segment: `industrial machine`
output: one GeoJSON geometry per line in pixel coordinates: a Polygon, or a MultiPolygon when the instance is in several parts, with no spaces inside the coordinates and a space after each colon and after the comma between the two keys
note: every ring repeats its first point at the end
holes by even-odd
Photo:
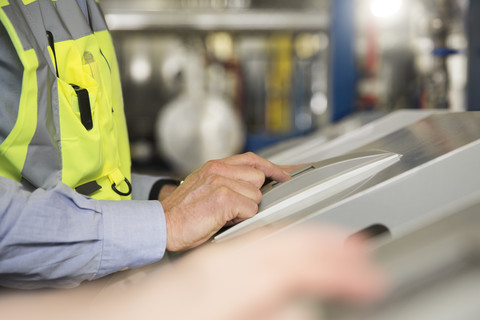
{"type": "Polygon", "coordinates": [[[375,257],[388,276],[390,289],[387,296],[373,305],[361,307],[344,306],[330,304],[321,308],[319,319],[333,319],[337,320],[362,319],[374,320],[381,319],[434,319],[443,320],[456,319],[463,320],[480,318],[480,306],[477,298],[480,285],[480,237],[478,231],[480,227],[480,192],[478,188],[474,193],[458,199],[439,211],[438,220],[427,226],[406,234],[398,239],[381,244],[375,251],[375,257]]]}
{"type": "Polygon", "coordinates": [[[215,240],[220,241],[242,234],[251,230],[267,226],[276,231],[301,225],[316,223],[323,223],[339,225],[351,229],[353,234],[359,232],[387,233],[395,238],[416,227],[428,224],[436,215],[439,210],[453,204],[458,199],[480,190],[480,171],[477,167],[480,154],[480,112],[465,112],[463,113],[444,113],[434,114],[365,145],[340,158],[325,162],[317,163],[290,181],[274,187],[270,184],[265,201],[258,215],[216,236],[215,240]]]}
{"type": "MultiPolygon", "coordinates": [[[[295,173],[290,181],[282,183],[273,182],[263,187],[264,197],[259,215],[217,235],[215,241],[219,242],[242,234],[251,230],[268,226],[272,233],[313,224],[335,224],[351,229],[351,236],[361,232],[374,237],[374,254],[390,280],[391,291],[384,299],[375,304],[361,307],[327,302],[302,303],[302,307],[309,308],[322,320],[379,319],[477,319],[480,314],[478,302],[480,237],[478,231],[480,224],[480,171],[477,166],[480,155],[480,112],[435,113],[342,155],[313,163],[295,173]]],[[[116,274],[109,278],[87,284],[88,297],[101,295],[106,296],[119,290],[128,290],[151,275],[167,259],[160,263],[116,274]]]]}

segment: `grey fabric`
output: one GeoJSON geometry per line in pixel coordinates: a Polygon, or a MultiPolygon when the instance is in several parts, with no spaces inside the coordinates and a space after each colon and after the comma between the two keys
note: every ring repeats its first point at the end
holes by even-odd
{"type": "MultiPolygon", "coordinates": [[[[48,19],[54,19],[51,24],[53,28],[53,24],[58,29],[65,29],[69,34],[69,39],[78,39],[88,35],[92,34],[92,30],[76,0],[66,0],[62,1],[56,1],[56,10],[48,12],[50,13],[43,12],[44,18],[45,20],[47,18],[44,14],[48,14],[48,19]],[[61,24],[57,23],[62,20],[61,24]]],[[[56,41],[63,41],[63,39],[56,37],[56,41]]],[[[46,21],[45,23],[48,27],[49,23],[50,22],[46,21]]]]}
{"type": "Polygon", "coordinates": [[[3,8],[8,17],[22,18],[17,20],[10,19],[22,42],[30,42],[29,46],[36,51],[39,65],[37,72],[37,80],[39,87],[37,99],[37,106],[31,106],[32,108],[37,107],[37,123],[35,132],[29,145],[24,166],[22,172],[22,176],[35,186],[47,189],[54,187],[61,179],[62,162],[60,148],[58,102],[56,76],[54,67],[48,51],[48,42],[44,23],[47,18],[50,23],[52,17],[50,12],[55,12],[50,0],[40,0],[24,6],[21,2],[12,2],[10,6],[3,8]],[[33,39],[28,36],[33,34],[33,39]]]}
{"type": "Polygon", "coordinates": [[[15,125],[18,114],[22,85],[23,65],[19,59],[15,49],[6,30],[2,24],[0,24],[0,143],[1,145],[15,125]]]}
{"type": "Polygon", "coordinates": [[[86,0],[77,0],[78,4],[82,11],[84,15],[88,22],[89,22],[89,16],[88,11],[87,4],[86,0]]]}
{"type": "Polygon", "coordinates": [[[165,177],[161,177],[145,175],[140,174],[136,173],[131,173],[131,177],[133,189],[132,190],[132,200],[149,200],[149,195],[153,185],[159,180],[168,179],[165,177]]]}
{"type": "Polygon", "coordinates": [[[108,29],[105,21],[103,13],[102,14],[101,9],[95,2],[95,0],[87,0],[87,5],[89,9],[90,20],[91,26],[94,32],[107,30],[108,29]]]}

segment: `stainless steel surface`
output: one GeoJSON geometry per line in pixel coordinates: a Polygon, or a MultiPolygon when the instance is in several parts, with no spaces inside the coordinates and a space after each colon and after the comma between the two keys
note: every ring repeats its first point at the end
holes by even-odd
{"type": "Polygon", "coordinates": [[[321,9],[328,8],[329,4],[329,0],[298,0],[294,1],[288,0],[137,0],[133,2],[129,0],[100,0],[101,4],[109,8],[113,8],[125,10],[133,8],[138,8],[144,10],[223,10],[256,9],[276,9],[289,10],[312,9],[321,9]]]}
{"type": "Polygon", "coordinates": [[[364,112],[359,112],[345,118],[336,123],[325,123],[320,126],[318,130],[305,136],[286,140],[267,147],[257,152],[261,156],[267,159],[276,159],[283,158],[282,162],[290,161],[290,157],[289,154],[293,154],[295,149],[300,152],[304,152],[309,150],[310,146],[320,146],[339,137],[352,131],[357,130],[367,124],[380,119],[381,118],[387,116],[387,113],[382,111],[366,111],[364,112]]]}
{"type": "Polygon", "coordinates": [[[396,237],[431,220],[440,209],[453,203],[458,199],[480,190],[480,170],[478,170],[478,160],[480,156],[480,112],[460,113],[436,114],[356,150],[380,149],[401,154],[403,155],[401,161],[379,173],[375,178],[356,189],[354,194],[326,208],[320,205],[294,215],[296,217],[309,216],[300,223],[332,223],[351,228],[353,232],[362,230],[372,225],[382,224],[388,228],[392,236],[396,237]]]}
{"type": "Polygon", "coordinates": [[[292,209],[281,219],[273,223],[267,220],[258,219],[256,226],[269,226],[279,228],[292,227],[299,225],[317,223],[337,224],[351,229],[353,234],[374,225],[383,225],[395,238],[410,229],[428,222],[442,208],[449,205],[458,199],[480,189],[480,170],[478,170],[478,160],[480,156],[480,112],[468,112],[466,113],[447,113],[435,114],[362,147],[354,151],[382,150],[403,155],[401,160],[380,172],[367,182],[358,184],[328,199],[322,199],[308,208],[292,209]]]}
{"type": "Polygon", "coordinates": [[[271,162],[282,164],[298,164],[314,162],[344,154],[383,137],[406,126],[425,118],[437,112],[433,110],[399,110],[373,121],[358,128],[355,128],[339,136],[330,137],[323,132],[319,132],[308,137],[297,140],[294,145],[288,145],[286,150],[279,150],[275,153],[271,152],[264,154],[271,162]]]}
{"type": "Polygon", "coordinates": [[[320,30],[327,30],[330,21],[329,8],[329,2],[324,0],[296,1],[278,1],[274,2],[264,1],[184,1],[150,1],[146,0],[138,1],[124,1],[102,0],[101,5],[104,10],[107,23],[111,30],[129,30],[160,29],[217,30],[303,30],[307,29],[320,30]]]}
{"type": "Polygon", "coordinates": [[[421,228],[398,239],[379,246],[375,253],[376,259],[388,275],[390,288],[389,293],[385,298],[374,305],[362,308],[349,306],[331,305],[324,307],[324,320],[366,319],[370,320],[385,319],[393,320],[408,319],[467,320],[480,318],[480,306],[478,302],[478,290],[480,286],[480,236],[478,231],[480,227],[480,189],[472,195],[460,198],[447,207],[443,208],[443,218],[426,227],[421,228]]]}
{"type": "Polygon", "coordinates": [[[252,30],[256,31],[265,30],[287,30],[291,31],[308,29],[315,30],[327,30],[329,25],[329,15],[325,12],[308,12],[288,13],[272,11],[262,12],[222,13],[197,13],[165,12],[114,12],[105,14],[106,21],[110,29],[116,31],[122,30],[173,29],[216,30],[252,30]]]}

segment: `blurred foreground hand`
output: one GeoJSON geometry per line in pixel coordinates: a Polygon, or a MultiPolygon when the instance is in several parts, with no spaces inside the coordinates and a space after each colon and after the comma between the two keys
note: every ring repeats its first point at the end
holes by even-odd
{"type": "Polygon", "coordinates": [[[5,319],[101,319],[105,320],[156,319],[197,319],[220,320],[289,319],[299,320],[299,316],[288,317],[287,307],[291,302],[305,297],[319,299],[337,299],[355,302],[366,302],[380,297],[384,289],[384,281],[381,273],[372,263],[368,255],[369,249],[365,241],[357,239],[344,243],[346,233],[332,228],[313,228],[287,232],[265,238],[252,235],[220,244],[208,245],[189,254],[170,265],[163,265],[132,285],[110,286],[116,290],[100,290],[93,294],[91,289],[79,288],[74,290],[49,292],[40,294],[20,295],[14,298],[4,294],[0,300],[0,309],[5,319]]]}

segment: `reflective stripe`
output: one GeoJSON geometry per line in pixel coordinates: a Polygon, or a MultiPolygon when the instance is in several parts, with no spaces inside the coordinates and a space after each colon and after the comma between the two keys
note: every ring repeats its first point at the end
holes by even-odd
{"type": "Polygon", "coordinates": [[[35,38],[31,32],[26,20],[20,10],[17,3],[15,1],[8,5],[9,6],[2,7],[2,9],[6,15],[4,18],[8,20],[7,24],[12,25],[16,33],[17,37],[11,39],[13,42],[20,41],[22,45],[24,50],[28,50],[33,48],[31,44],[35,42],[35,38]]]}
{"type": "Polygon", "coordinates": [[[24,68],[16,52],[16,50],[4,26],[0,22],[0,74],[2,75],[0,78],[0,103],[2,106],[0,109],[0,146],[13,128],[18,117],[18,112],[20,101],[22,81],[24,68]]]}
{"type": "Polygon", "coordinates": [[[1,20],[7,29],[25,70],[17,122],[0,149],[1,175],[12,177],[18,181],[22,178],[37,187],[50,188],[61,181],[74,188],[95,180],[102,188],[92,196],[98,199],[129,199],[116,194],[111,187],[111,178],[123,192],[124,182],[130,180],[130,156],[118,68],[112,43],[99,9],[94,1],[87,0],[92,23],[96,32],[93,34],[76,0],[59,0],[54,3],[49,0],[37,0],[25,5],[18,2],[0,8],[1,20]],[[89,131],[82,125],[76,90],[72,87],[79,87],[88,92],[93,126],[89,131]],[[50,43],[47,38],[47,29],[51,34],[50,43]]]}
{"type": "Polygon", "coordinates": [[[8,177],[17,181],[21,180],[21,171],[24,165],[25,160],[28,148],[36,126],[36,109],[30,111],[31,115],[29,116],[28,105],[36,105],[37,87],[36,73],[34,72],[38,67],[38,61],[35,53],[32,49],[24,51],[21,43],[15,29],[3,10],[0,10],[0,19],[8,33],[24,67],[24,75],[22,83],[22,92],[30,92],[27,95],[23,94],[20,98],[20,104],[16,124],[10,133],[0,146],[0,175],[8,177]]]}
{"type": "MultiPolygon", "coordinates": [[[[40,37],[45,40],[45,30],[50,31],[54,36],[55,42],[65,41],[69,40],[74,39],[73,37],[65,27],[62,22],[62,19],[57,11],[58,5],[64,1],[56,3],[50,1],[40,0],[36,2],[38,2],[40,11],[41,19],[39,28],[41,31],[40,37]]],[[[87,32],[89,31],[85,31],[84,34],[87,32]]]]}
{"type": "Polygon", "coordinates": [[[46,73],[38,69],[37,72],[37,80],[39,84],[47,85],[52,88],[51,91],[47,90],[39,89],[37,97],[38,105],[38,114],[36,130],[29,146],[22,174],[25,178],[29,180],[33,185],[47,189],[56,185],[62,176],[62,165],[61,161],[62,157],[60,141],[60,137],[57,133],[60,126],[58,116],[57,106],[52,106],[52,102],[57,101],[57,84],[55,81],[55,75],[50,72],[46,73]]]}
{"type": "MultiPolygon", "coordinates": [[[[31,48],[43,54],[34,55],[37,64],[36,68],[26,68],[24,74],[24,81],[29,84],[22,87],[22,98],[29,99],[35,96],[36,102],[30,101],[24,105],[20,104],[20,110],[25,110],[24,118],[28,118],[30,122],[36,124],[29,126],[35,131],[28,144],[28,150],[23,161],[24,165],[21,171],[21,175],[35,186],[47,189],[56,185],[62,174],[60,144],[60,138],[56,133],[59,127],[58,112],[58,106],[52,106],[52,101],[56,101],[56,84],[54,72],[55,68],[47,51],[48,45],[40,4],[37,0],[26,6],[13,2],[11,6],[5,8],[5,12],[14,16],[16,20],[10,19],[24,47],[31,48]],[[43,71],[47,65],[51,72],[43,71]],[[35,83],[28,80],[36,78],[35,83]],[[33,96],[33,88],[37,89],[33,96]],[[24,17],[29,17],[28,23],[24,17]],[[38,106],[35,110],[31,106],[38,106]],[[51,92],[48,88],[52,88],[51,92]]],[[[21,60],[25,64],[30,62],[21,60]]],[[[50,6],[50,1],[45,2],[50,6]]]]}
{"type": "MultiPolygon", "coordinates": [[[[30,76],[23,79],[22,88],[23,92],[27,92],[30,94],[21,94],[18,118],[15,126],[0,147],[0,175],[19,181],[22,179],[21,172],[24,165],[29,145],[33,136],[35,131],[37,114],[36,109],[29,110],[29,105],[36,105],[37,87],[36,77],[34,72],[30,72],[30,76]]],[[[30,70],[35,70],[38,64],[34,50],[24,51],[20,58],[26,70],[25,74],[30,70]]]]}
{"type": "Polygon", "coordinates": [[[87,23],[89,20],[89,15],[87,6],[86,1],[87,0],[76,0],[83,13],[87,20],[87,23]]]}
{"type": "MultiPolygon", "coordinates": [[[[63,0],[56,3],[56,8],[58,15],[56,18],[69,23],[65,25],[70,35],[69,39],[79,39],[85,36],[92,34],[90,27],[83,13],[76,0],[63,0]]],[[[63,39],[59,38],[58,41],[63,41],[63,39]]],[[[51,17],[45,17],[49,19],[51,17]]]]}
{"type": "Polygon", "coordinates": [[[102,12],[101,12],[100,8],[97,4],[98,1],[92,0],[87,0],[87,5],[89,10],[90,16],[90,21],[94,32],[98,32],[107,30],[108,29],[102,12]]]}

